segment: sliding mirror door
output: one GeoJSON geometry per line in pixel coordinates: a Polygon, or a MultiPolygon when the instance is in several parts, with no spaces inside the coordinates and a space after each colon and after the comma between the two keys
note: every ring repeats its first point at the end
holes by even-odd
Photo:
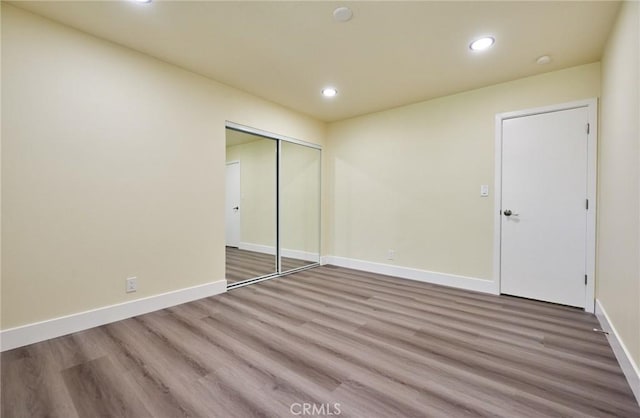
{"type": "Polygon", "coordinates": [[[321,148],[316,145],[249,127],[227,122],[226,137],[226,183],[225,212],[226,234],[226,275],[228,288],[235,288],[317,265],[320,261],[320,184],[321,148]]]}
{"type": "Polygon", "coordinates": [[[280,141],[280,224],[281,272],[289,271],[320,262],[320,171],[321,151],[316,148],[292,142],[280,141]]]}
{"type": "Polygon", "coordinates": [[[226,244],[226,276],[228,285],[255,278],[278,273],[276,252],[277,244],[277,140],[227,128],[226,133],[226,189],[225,210],[226,244]]]}

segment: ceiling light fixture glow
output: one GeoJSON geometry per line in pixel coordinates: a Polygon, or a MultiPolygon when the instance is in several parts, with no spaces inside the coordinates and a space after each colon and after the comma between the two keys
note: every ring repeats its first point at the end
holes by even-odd
{"type": "Polygon", "coordinates": [[[134,0],[135,2],[140,3],[151,3],[152,0],[134,0]]]}
{"type": "Polygon", "coordinates": [[[334,97],[338,94],[337,89],[336,89],[332,87],[328,87],[323,89],[322,90],[322,95],[326,97],[334,97]]]}
{"type": "Polygon", "coordinates": [[[495,42],[495,39],[492,37],[483,37],[472,42],[469,46],[470,49],[474,51],[479,51],[487,49],[492,46],[495,42]]]}

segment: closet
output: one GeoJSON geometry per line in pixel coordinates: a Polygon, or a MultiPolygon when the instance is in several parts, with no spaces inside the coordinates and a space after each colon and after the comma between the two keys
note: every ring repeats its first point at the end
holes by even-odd
{"type": "Polygon", "coordinates": [[[226,186],[225,209],[226,259],[226,276],[229,289],[317,266],[320,262],[321,178],[321,146],[234,123],[226,122],[226,186]]]}

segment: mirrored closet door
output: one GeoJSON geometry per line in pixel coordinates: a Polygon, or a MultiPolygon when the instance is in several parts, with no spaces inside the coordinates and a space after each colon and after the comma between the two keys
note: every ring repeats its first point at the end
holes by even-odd
{"type": "Polygon", "coordinates": [[[277,206],[276,198],[277,190],[277,141],[272,139],[259,136],[236,130],[226,129],[226,200],[225,205],[226,259],[226,277],[229,284],[259,277],[268,276],[277,272],[277,260],[276,256],[277,236],[276,214],[277,206]]]}
{"type": "Polygon", "coordinates": [[[280,218],[281,268],[282,273],[320,262],[320,150],[295,143],[283,141],[280,145],[280,218]]]}
{"type": "Polygon", "coordinates": [[[225,208],[226,246],[226,275],[228,287],[232,288],[264,280],[295,271],[319,265],[320,259],[320,179],[321,151],[320,146],[228,122],[226,132],[226,185],[225,208]]]}

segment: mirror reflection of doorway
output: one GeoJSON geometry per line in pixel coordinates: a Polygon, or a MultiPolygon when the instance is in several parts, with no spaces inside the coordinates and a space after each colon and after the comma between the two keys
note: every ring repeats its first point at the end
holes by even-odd
{"type": "Polygon", "coordinates": [[[277,180],[277,141],[245,132],[227,129],[226,157],[227,161],[227,194],[225,204],[225,229],[227,234],[226,259],[227,282],[231,284],[249,279],[271,275],[277,272],[276,255],[276,202],[277,180]]]}
{"type": "Polygon", "coordinates": [[[226,133],[226,187],[225,210],[226,252],[226,276],[229,289],[287,273],[319,265],[320,259],[320,151],[319,146],[261,131],[228,122],[226,133]]]}
{"type": "Polygon", "coordinates": [[[225,219],[226,247],[239,247],[240,239],[240,229],[241,225],[240,218],[240,169],[240,161],[226,162],[226,196],[225,219]]]}

